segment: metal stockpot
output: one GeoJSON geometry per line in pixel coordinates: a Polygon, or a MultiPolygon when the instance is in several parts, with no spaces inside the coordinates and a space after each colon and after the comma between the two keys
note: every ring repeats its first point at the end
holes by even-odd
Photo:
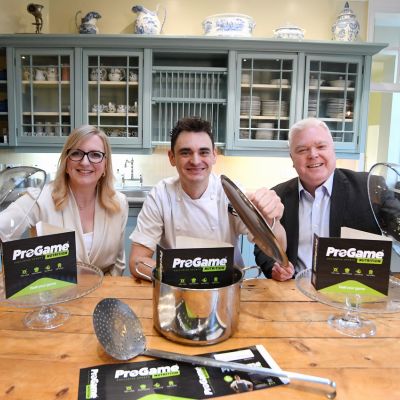
{"type": "Polygon", "coordinates": [[[238,323],[240,307],[240,291],[242,282],[249,279],[244,277],[245,271],[255,267],[251,267],[240,269],[235,267],[234,283],[228,286],[206,289],[194,289],[178,287],[163,283],[154,275],[153,280],[153,319],[154,327],[164,336],[172,341],[192,345],[209,345],[226,340],[235,332],[238,323]]]}

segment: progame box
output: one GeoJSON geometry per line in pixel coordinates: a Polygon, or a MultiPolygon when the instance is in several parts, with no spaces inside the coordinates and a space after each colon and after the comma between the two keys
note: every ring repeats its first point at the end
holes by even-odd
{"type": "Polygon", "coordinates": [[[156,277],[162,282],[174,286],[186,288],[201,289],[205,289],[222,287],[230,285],[234,282],[234,246],[224,243],[218,243],[196,238],[185,238],[185,240],[177,240],[177,246],[181,246],[180,248],[170,249],[165,249],[161,246],[157,246],[156,255],[156,277]],[[200,247],[208,244],[213,247],[200,247]]]}
{"type": "Polygon", "coordinates": [[[312,276],[311,281],[316,290],[325,293],[347,293],[382,297],[388,295],[392,242],[385,240],[350,238],[341,238],[319,237],[314,234],[312,276]]]}

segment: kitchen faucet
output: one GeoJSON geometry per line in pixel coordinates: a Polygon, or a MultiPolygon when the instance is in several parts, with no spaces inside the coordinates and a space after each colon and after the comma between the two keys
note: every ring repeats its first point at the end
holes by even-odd
{"type": "Polygon", "coordinates": [[[134,160],[132,156],[131,160],[126,159],[125,162],[125,168],[127,168],[130,163],[130,178],[125,178],[125,176],[123,176],[123,184],[125,187],[125,183],[128,181],[135,182],[139,182],[141,187],[143,183],[143,179],[141,174],[140,173],[139,178],[135,178],[134,175],[134,160]]]}

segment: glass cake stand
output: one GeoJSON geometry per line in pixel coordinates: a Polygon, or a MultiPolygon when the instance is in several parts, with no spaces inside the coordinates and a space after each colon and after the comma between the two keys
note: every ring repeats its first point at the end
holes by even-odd
{"type": "Polygon", "coordinates": [[[10,305],[22,308],[39,308],[27,314],[24,319],[25,325],[32,329],[53,329],[63,324],[69,317],[69,312],[63,307],[54,305],[83,297],[93,291],[101,285],[103,278],[103,273],[98,267],[91,265],[77,262],[77,284],[63,288],[45,291],[15,298],[5,298],[4,275],[1,275],[0,286],[0,305],[10,305]]]}
{"type": "Polygon", "coordinates": [[[360,313],[382,314],[387,313],[394,313],[400,311],[400,280],[394,277],[390,277],[388,296],[384,297],[357,295],[340,293],[334,294],[331,293],[327,294],[317,291],[311,283],[311,270],[307,269],[302,271],[296,275],[296,286],[302,293],[311,299],[319,302],[345,311],[344,313],[330,316],[327,321],[329,325],[341,333],[353,337],[366,337],[375,335],[376,331],[375,324],[369,320],[360,317],[360,313]]]}

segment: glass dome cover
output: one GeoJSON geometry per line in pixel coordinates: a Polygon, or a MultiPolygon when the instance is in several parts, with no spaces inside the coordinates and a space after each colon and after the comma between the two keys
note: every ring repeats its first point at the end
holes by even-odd
{"type": "Polygon", "coordinates": [[[11,215],[6,220],[4,217],[0,223],[0,241],[7,241],[19,238],[25,234],[26,221],[32,208],[34,207],[39,197],[46,182],[47,175],[45,171],[36,167],[26,166],[20,166],[6,169],[0,172],[0,213],[6,210],[10,205],[23,196],[28,194],[31,199],[30,205],[21,218],[22,209],[16,214],[11,215]],[[14,218],[14,215],[19,218],[14,218]]]}

